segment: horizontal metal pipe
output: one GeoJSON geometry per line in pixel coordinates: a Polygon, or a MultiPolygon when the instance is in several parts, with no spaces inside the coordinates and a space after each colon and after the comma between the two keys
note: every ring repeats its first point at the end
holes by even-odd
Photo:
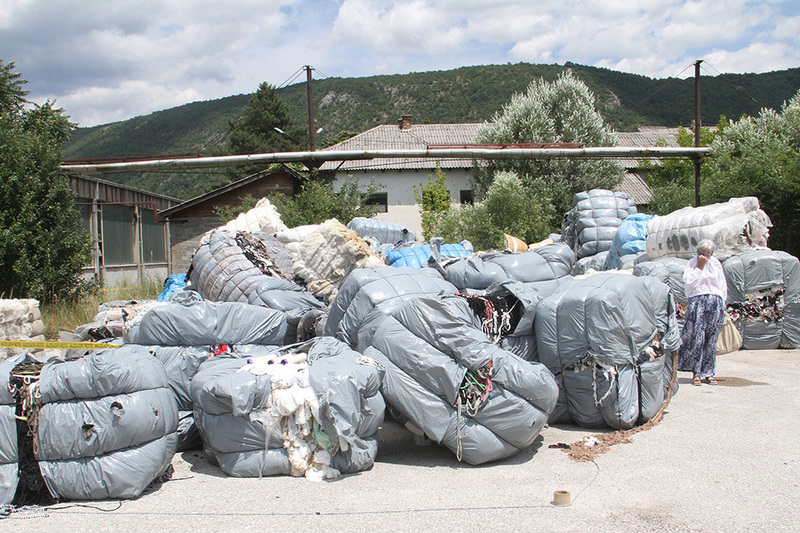
{"type": "Polygon", "coordinates": [[[196,169],[246,165],[297,162],[312,166],[318,166],[327,161],[364,160],[369,159],[465,159],[488,160],[573,158],[702,158],[710,152],[709,147],[591,147],[587,148],[453,148],[366,150],[331,150],[269,153],[177,159],[171,159],[95,164],[64,164],[60,167],[62,171],[75,175],[98,174],[183,169],[196,169]]]}

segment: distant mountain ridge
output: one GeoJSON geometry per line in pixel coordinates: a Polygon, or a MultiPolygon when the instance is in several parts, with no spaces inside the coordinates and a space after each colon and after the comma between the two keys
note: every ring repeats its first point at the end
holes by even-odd
{"type": "MultiPolygon", "coordinates": [[[[312,85],[316,125],[324,130],[317,138],[317,145],[346,131],[361,132],[380,124],[394,123],[403,115],[410,115],[415,123],[459,123],[488,121],[507,104],[514,93],[523,92],[535,78],[553,80],[566,69],[571,69],[594,93],[606,121],[617,131],[634,131],[641,125],[690,126],[694,117],[694,79],[665,78],[661,79],[575,64],[553,65],[520,63],[514,64],[461,67],[453,70],[350,78],[315,79],[312,85]]],[[[207,101],[196,102],[114,123],[78,129],[64,147],[65,159],[135,156],[182,153],[223,154],[227,142],[229,121],[238,118],[251,95],[245,94],[207,101]]],[[[744,115],[756,115],[764,107],[777,109],[800,90],[800,68],[758,74],[725,74],[701,77],[701,107],[703,125],[717,125],[721,114],[735,120],[744,115]]],[[[224,170],[191,172],[106,175],[108,179],[149,190],[188,199],[222,185],[229,179],[224,170]]],[[[277,89],[278,93],[290,108],[297,124],[307,124],[307,89],[304,82],[277,89]]]]}

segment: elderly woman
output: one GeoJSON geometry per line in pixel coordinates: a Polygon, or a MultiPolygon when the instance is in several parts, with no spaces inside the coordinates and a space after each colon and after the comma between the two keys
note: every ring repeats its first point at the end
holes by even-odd
{"type": "Polygon", "coordinates": [[[713,256],[714,248],[713,242],[707,239],[700,242],[697,247],[697,254],[686,265],[683,276],[688,301],[684,327],[682,333],[682,344],[679,352],[678,369],[684,371],[690,371],[694,374],[692,384],[698,386],[704,381],[713,385],[718,384],[715,378],[716,366],[716,343],[723,324],[727,294],[727,285],[721,262],[713,256]]]}

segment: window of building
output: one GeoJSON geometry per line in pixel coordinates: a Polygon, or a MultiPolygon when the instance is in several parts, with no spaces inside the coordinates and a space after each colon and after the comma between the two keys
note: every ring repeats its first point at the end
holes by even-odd
{"type": "Polygon", "coordinates": [[[365,205],[371,205],[376,206],[378,213],[388,213],[388,193],[383,193],[375,193],[370,195],[365,201],[365,205]]]}
{"type": "Polygon", "coordinates": [[[102,205],[102,235],[104,264],[109,265],[121,265],[134,264],[134,211],[130,206],[120,205],[102,205]]]}
{"type": "Polygon", "coordinates": [[[154,211],[146,209],[140,209],[143,263],[147,264],[152,263],[162,263],[166,262],[166,251],[165,224],[156,222],[154,211]]]}
{"type": "Polygon", "coordinates": [[[463,204],[473,204],[474,200],[473,195],[473,191],[471,190],[460,190],[460,203],[463,204]]]}

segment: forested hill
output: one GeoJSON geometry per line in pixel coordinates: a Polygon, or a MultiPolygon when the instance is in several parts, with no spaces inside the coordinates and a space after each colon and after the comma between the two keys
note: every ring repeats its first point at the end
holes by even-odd
{"type": "MultiPolygon", "coordinates": [[[[665,78],[659,79],[569,63],[564,65],[514,64],[464,67],[452,70],[351,78],[315,78],[312,86],[317,126],[324,130],[317,140],[318,145],[346,131],[360,132],[380,124],[395,123],[401,115],[409,114],[415,123],[456,123],[489,121],[515,93],[524,91],[536,77],[552,80],[569,67],[596,95],[601,110],[607,121],[618,131],[635,131],[639,125],[689,126],[694,116],[694,79],[665,78]]],[[[250,95],[238,95],[216,100],[193,103],[120,122],[88,128],[79,128],[64,148],[64,158],[112,157],[199,152],[208,155],[224,153],[229,120],[237,118],[248,102],[250,95]]],[[[744,115],[755,115],[764,107],[777,109],[800,90],[800,68],[759,74],[727,74],[701,77],[701,104],[703,124],[714,126],[722,115],[735,120],[744,115]]],[[[227,179],[223,174],[207,172],[183,176],[131,175],[106,177],[157,192],[189,198],[222,184],[227,179]]],[[[304,82],[278,89],[278,94],[288,104],[297,124],[307,123],[307,89],[304,82]]]]}

